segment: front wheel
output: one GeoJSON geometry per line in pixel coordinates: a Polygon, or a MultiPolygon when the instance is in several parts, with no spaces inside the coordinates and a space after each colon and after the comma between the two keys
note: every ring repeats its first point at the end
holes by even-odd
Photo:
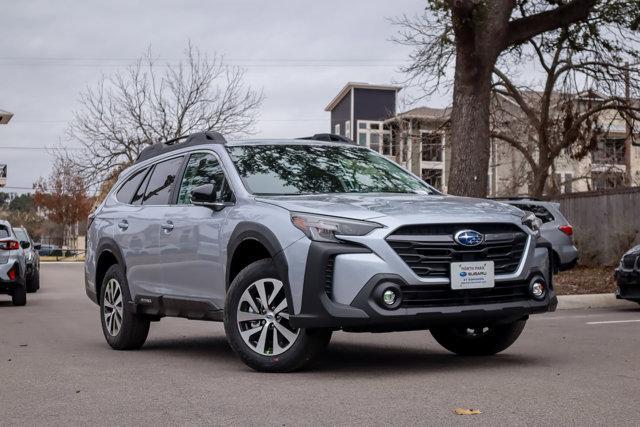
{"type": "Polygon", "coordinates": [[[328,345],[331,335],[331,330],[309,330],[293,328],[289,322],[292,309],[289,305],[284,284],[271,259],[254,262],[239,273],[232,283],[228,293],[225,307],[224,320],[225,331],[231,347],[244,363],[255,370],[265,372],[291,372],[302,368],[312,362],[328,345]]]}
{"type": "Polygon", "coordinates": [[[527,320],[519,320],[511,323],[491,325],[478,325],[467,327],[452,326],[448,327],[432,328],[430,331],[435,340],[446,349],[459,355],[466,356],[486,356],[496,354],[508,348],[517,340],[525,326],[527,320]]]}
{"type": "Polygon", "coordinates": [[[27,277],[27,292],[32,293],[36,292],[39,290],[40,286],[40,275],[38,270],[35,270],[31,277],[27,277]]]}

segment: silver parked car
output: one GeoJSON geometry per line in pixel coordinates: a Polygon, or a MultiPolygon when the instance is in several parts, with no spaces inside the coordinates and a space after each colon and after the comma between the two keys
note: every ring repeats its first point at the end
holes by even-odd
{"type": "Polygon", "coordinates": [[[40,289],[40,256],[38,251],[41,249],[41,245],[34,243],[25,227],[13,227],[14,233],[19,240],[22,249],[25,257],[26,265],[26,284],[27,292],[31,293],[36,292],[40,289]]]}
{"type": "Polygon", "coordinates": [[[559,203],[544,201],[528,198],[498,199],[524,211],[533,213],[543,222],[540,231],[543,238],[551,243],[553,249],[554,265],[556,271],[564,271],[572,268],[577,264],[578,258],[578,251],[573,240],[573,227],[559,210],[559,203]]]}
{"type": "Polygon", "coordinates": [[[7,294],[11,296],[14,305],[23,307],[26,303],[26,259],[20,244],[19,240],[14,233],[10,223],[6,221],[0,220],[0,294],[7,294]]]}
{"type": "Polygon", "coordinates": [[[553,287],[549,243],[538,239],[541,222],[536,216],[499,202],[443,195],[407,171],[373,151],[347,142],[324,142],[313,139],[227,142],[219,133],[205,132],[145,148],[134,165],[124,171],[109,194],[90,218],[85,273],[87,295],[99,306],[103,333],[111,348],[132,349],[143,346],[151,323],[167,315],[223,322],[230,346],[247,365],[259,371],[294,371],[316,358],[327,345],[334,330],[360,332],[427,330],[445,348],[462,355],[492,355],[508,348],[519,337],[529,315],[555,310],[557,302],[553,287]]]}

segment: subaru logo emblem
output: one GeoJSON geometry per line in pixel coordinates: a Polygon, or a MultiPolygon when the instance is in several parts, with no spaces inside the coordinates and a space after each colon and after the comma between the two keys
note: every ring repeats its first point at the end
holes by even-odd
{"type": "Polygon", "coordinates": [[[455,234],[454,239],[458,244],[465,246],[476,246],[484,242],[484,237],[482,234],[472,230],[461,230],[455,234]]]}

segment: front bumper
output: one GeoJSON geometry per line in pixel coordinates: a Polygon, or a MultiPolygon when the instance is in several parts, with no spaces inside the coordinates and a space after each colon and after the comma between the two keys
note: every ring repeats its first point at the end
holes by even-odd
{"type": "MultiPolygon", "coordinates": [[[[345,264],[335,270],[336,279],[345,283],[345,275],[355,283],[358,277],[381,266],[370,260],[374,257],[370,249],[356,245],[313,242],[309,248],[304,281],[304,289],[299,312],[291,317],[292,326],[302,328],[327,328],[360,331],[391,331],[425,329],[436,325],[449,324],[499,323],[517,320],[532,314],[554,311],[557,305],[557,299],[553,290],[551,271],[553,267],[547,262],[532,266],[518,279],[496,282],[496,288],[460,291],[453,291],[445,284],[410,283],[398,274],[376,272],[359,291],[356,285],[355,297],[338,288],[332,290],[328,271],[334,269],[337,257],[346,255],[346,260],[350,260],[352,268],[345,264]],[[408,299],[393,310],[383,308],[376,297],[376,290],[382,282],[395,284],[408,299]],[[546,295],[543,300],[537,300],[522,292],[534,277],[542,277],[548,285],[546,295]],[[541,266],[548,271],[541,271],[541,266]]],[[[549,261],[549,245],[543,242],[544,254],[549,261]]]]}
{"type": "Polygon", "coordinates": [[[634,301],[640,301],[640,271],[634,269],[628,270],[619,267],[619,268],[615,270],[614,275],[617,285],[616,294],[616,298],[621,299],[626,299],[634,301]]]}

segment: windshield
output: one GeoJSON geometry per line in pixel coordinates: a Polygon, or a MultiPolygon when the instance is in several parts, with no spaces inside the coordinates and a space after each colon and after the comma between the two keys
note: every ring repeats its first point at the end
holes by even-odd
{"type": "Polygon", "coordinates": [[[436,194],[435,190],[394,163],[367,149],[348,146],[296,145],[260,145],[228,147],[229,152],[248,191],[257,195],[292,195],[338,193],[403,193],[436,194]]]}
{"type": "Polygon", "coordinates": [[[21,242],[28,241],[29,241],[28,237],[26,233],[23,229],[18,228],[14,228],[14,232],[16,236],[21,242]]]}

